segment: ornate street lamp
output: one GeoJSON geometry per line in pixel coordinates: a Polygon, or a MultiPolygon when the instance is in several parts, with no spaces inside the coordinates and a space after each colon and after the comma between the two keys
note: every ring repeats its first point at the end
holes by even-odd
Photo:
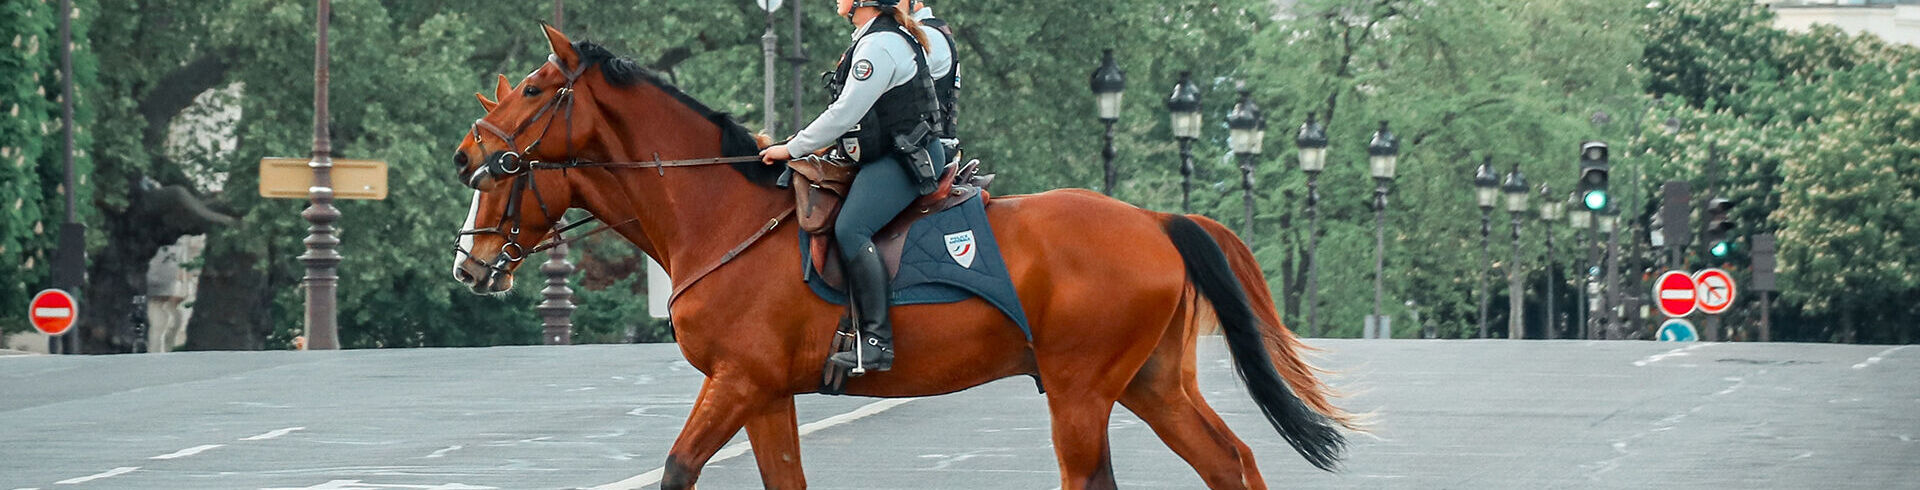
{"type": "Polygon", "coordinates": [[[1317,322],[1317,231],[1318,227],[1317,204],[1319,197],[1317,190],[1317,178],[1324,169],[1328,142],[1325,127],[1316,121],[1316,114],[1310,112],[1305,123],[1301,127],[1296,138],[1300,167],[1307,177],[1306,213],[1309,221],[1307,263],[1308,271],[1306,287],[1307,331],[1317,336],[1321,334],[1317,322]]]}
{"type": "Polygon", "coordinates": [[[1524,338],[1524,287],[1522,283],[1522,268],[1520,260],[1520,239],[1523,217],[1528,210],[1527,200],[1529,188],[1524,180],[1524,176],[1516,162],[1502,186],[1502,191],[1506,198],[1506,205],[1512,221],[1512,234],[1513,244],[1511,260],[1508,267],[1509,283],[1509,339],[1517,340],[1524,338]]]}
{"type": "Polygon", "coordinates": [[[1594,265],[1593,252],[1593,213],[1585,207],[1581,192],[1573,191],[1566,202],[1569,224],[1577,231],[1576,242],[1579,246],[1583,259],[1579,268],[1577,289],[1578,303],[1575,309],[1575,322],[1576,330],[1574,338],[1585,339],[1589,337],[1591,331],[1588,322],[1588,312],[1592,307],[1588,286],[1594,265]]]}
{"type": "Polygon", "coordinates": [[[1472,183],[1475,191],[1476,201],[1482,216],[1480,232],[1481,238],[1481,255],[1483,268],[1476,275],[1480,294],[1479,303],[1478,338],[1485,338],[1489,335],[1487,321],[1490,305],[1490,287],[1486,282],[1486,276],[1491,270],[1492,266],[1490,256],[1491,213],[1495,206],[1499,194],[1498,183],[1498,176],[1491,165],[1491,157],[1485,157],[1476,170],[1472,183]]]}
{"type": "Polygon", "coordinates": [[[1370,173],[1376,182],[1374,206],[1376,211],[1376,247],[1375,294],[1373,322],[1381,338],[1390,338],[1389,326],[1382,307],[1384,284],[1383,280],[1384,268],[1384,213],[1388,203],[1387,198],[1390,185],[1394,179],[1399,151],[1399,144],[1396,136],[1390,131],[1386,120],[1380,120],[1378,129],[1373,135],[1368,147],[1370,173]]]}
{"type": "Polygon", "coordinates": [[[1545,229],[1547,273],[1546,290],[1546,321],[1544,331],[1544,339],[1554,340],[1558,334],[1557,330],[1559,323],[1557,318],[1555,290],[1559,272],[1554,242],[1555,233],[1554,226],[1560,219],[1565,207],[1565,203],[1555,199],[1548,184],[1542,183],[1538,191],[1542,199],[1540,210],[1540,219],[1545,229]]]}
{"type": "Polygon", "coordinates": [[[1099,118],[1105,126],[1104,143],[1102,154],[1104,165],[1104,192],[1111,196],[1117,181],[1117,172],[1112,161],[1117,155],[1113,146],[1114,133],[1113,128],[1119,117],[1125,82],[1124,72],[1115,63],[1112,49],[1106,49],[1100,66],[1093,73],[1090,80],[1090,87],[1095,94],[1099,118]]]}
{"type": "Polygon", "coordinates": [[[1610,206],[1603,210],[1596,212],[1599,231],[1605,235],[1604,254],[1605,271],[1601,278],[1602,311],[1607,312],[1604,338],[1615,339],[1620,329],[1620,312],[1615,309],[1620,303],[1618,293],[1619,241],[1618,233],[1619,211],[1618,206],[1610,206]]]}
{"type": "Polygon", "coordinates": [[[1194,169],[1191,153],[1192,142],[1200,137],[1202,125],[1200,90],[1190,79],[1190,72],[1183,71],[1166,103],[1170,113],[1172,133],[1178,142],[1181,161],[1180,172],[1182,176],[1182,213],[1191,213],[1190,195],[1191,191],[1191,180],[1194,169]]]}
{"type": "Polygon", "coordinates": [[[1245,222],[1244,235],[1252,236],[1254,229],[1254,177],[1255,159],[1262,151],[1262,142],[1264,138],[1264,123],[1263,116],[1255,103],[1251,100],[1250,91],[1243,82],[1238,85],[1240,98],[1227,116],[1227,122],[1230,130],[1229,145],[1233,153],[1238,157],[1243,175],[1242,181],[1245,222]]]}

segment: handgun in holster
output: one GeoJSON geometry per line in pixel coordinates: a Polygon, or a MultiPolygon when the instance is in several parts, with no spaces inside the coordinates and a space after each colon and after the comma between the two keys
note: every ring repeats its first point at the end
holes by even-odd
{"type": "Polygon", "coordinates": [[[898,155],[905,159],[902,163],[909,171],[920,195],[926,195],[934,192],[938,183],[938,163],[933,162],[924,144],[932,129],[928,122],[921,121],[908,131],[896,134],[893,139],[894,149],[898,155]]]}

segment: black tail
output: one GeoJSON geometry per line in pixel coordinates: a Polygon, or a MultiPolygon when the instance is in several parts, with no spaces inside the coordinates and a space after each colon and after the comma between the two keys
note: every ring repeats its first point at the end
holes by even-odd
{"type": "Polygon", "coordinates": [[[1217,315],[1239,374],[1252,397],[1268,419],[1293,448],[1312,464],[1323,470],[1334,471],[1345,451],[1345,439],[1331,419],[1313,410],[1294,394],[1274,366],[1265,349],[1258,319],[1218,243],[1202,227],[1185,217],[1176,215],[1169,218],[1164,228],[1182,256],[1189,278],[1203,297],[1211,303],[1217,315]]]}

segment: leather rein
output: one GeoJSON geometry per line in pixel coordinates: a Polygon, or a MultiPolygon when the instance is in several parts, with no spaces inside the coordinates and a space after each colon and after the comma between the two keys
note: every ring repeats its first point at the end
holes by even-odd
{"type": "MultiPolygon", "coordinates": [[[[540,193],[535,170],[565,170],[579,168],[653,168],[662,176],[665,168],[690,167],[757,162],[762,161],[758,155],[670,160],[660,160],[656,151],[651,162],[591,162],[571,158],[564,162],[547,162],[536,160],[523,160],[523,156],[532,154],[550,131],[555,118],[549,117],[539,136],[518,152],[514,151],[515,140],[550,112],[562,112],[565,116],[567,155],[574,155],[571,143],[574,84],[590,65],[585,64],[568,71],[556,55],[549,55],[548,61],[561,69],[566,78],[564,84],[544,106],[509,133],[482,118],[475,121],[469,131],[482,154],[490,154],[480,136],[480,130],[486,130],[502,140],[508,150],[488,156],[488,161],[461,177],[462,183],[477,190],[484,177],[512,178],[510,193],[500,222],[509,224],[505,231],[499,226],[458,230],[457,236],[496,234],[505,237],[505,244],[492,262],[483,262],[456,242],[453,249],[469,261],[484,265],[489,271],[489,282],[508,274],[508,266],[523,261],[527,256],[571,243],[636,222],[636,217],[617,224],[605,223],[591,231],[568,238],[563,234],[600,219],[591,215],[581,221],[563,224],[547,233],[539,244],[528,250],[519,245],[521,197],[525,190],[531,189],[542,216],[552,216],[540,193]]],[[[795,208],[787,208],[783,213],[769,220],[759,231],[731,249],[720,260],[704,267],[687,281],[674,288],[671,298],[721,266],[729,262],[795,212],[795,208]]]]}

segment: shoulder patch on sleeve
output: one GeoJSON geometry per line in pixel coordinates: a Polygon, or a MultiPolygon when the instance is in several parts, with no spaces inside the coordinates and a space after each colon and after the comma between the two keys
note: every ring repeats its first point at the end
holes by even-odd
{"type": "Polygon", "coordinates": [[[858,80],[866,80],[870,78],[874,71],[873,66],[869,60],[861,59],[856,62],[851,69],[851,73],[852,77],[858,80]]]}

